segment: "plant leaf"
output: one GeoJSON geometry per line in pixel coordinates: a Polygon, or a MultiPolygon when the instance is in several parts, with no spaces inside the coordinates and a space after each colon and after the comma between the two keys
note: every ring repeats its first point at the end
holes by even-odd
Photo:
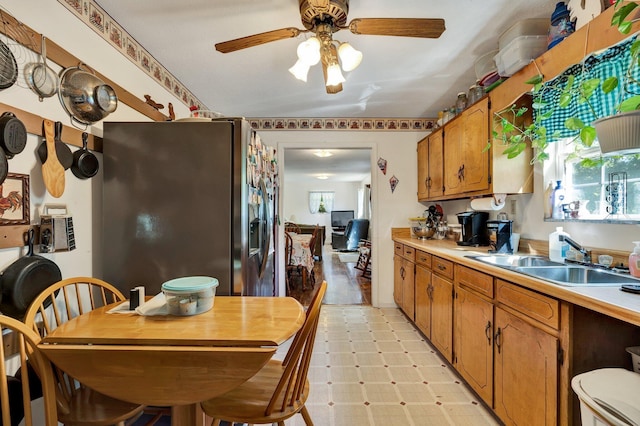
{"type": "Polygon", "coordinates": [[[597,78],[593,78],[595,79],[590,79],[583,82],[580,86],[581,93],[582,95],[585,99],[589,99],[593,94],[600,84],[601,79],[597,78]]]}
{"type": "Polygon", "coordinates": [[[564,108],[570,105],[572,98],[571,94],[567,92],[563,92],[560,96],[558,103],[560,107],[564,108]]]}
{"type": "Polygon", "coordinates": [[[525,80],[525,84],[534,85],[542,83],[543,79],[543,75],[539,74],[535,76],[526,81],[525,80]]]}
{"type": "Polygon", "coordinates": [[[633,111],[640,108],[640,95],[635,95],[623,101],[619,106],[619,110],[622,112],[626,112],[633,111]]]}
{"type": "Polygon", "coordinates": [[[619,82],[617,76],[613,76],[608,78],[603,82],[602,87],[602,91],[606,94],[607,94],[611,92],[618,87],[619,82]]]}
{"type": "Polygon", "coordinates": [[[590,126],[585,126],[580,132],[580,138],[582,142],[583,145],[587,147],[591,147],[595,140],[596,136],[596,132],[594,127],[590,126]]]}
{"type": "Polygon", "coordinates": [[[581,130],[585,125],[583,121],[576,117],[570,117],[565,120],[565,127],[570,130],[581,130]]]}

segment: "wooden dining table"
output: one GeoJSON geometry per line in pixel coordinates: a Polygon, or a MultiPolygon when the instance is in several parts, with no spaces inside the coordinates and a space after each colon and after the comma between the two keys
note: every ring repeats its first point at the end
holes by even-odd
{"type": "Polygon", "coordinates": [[[264,366],[281,344],[291,338],[304,323],[305,311],[298,301],[289,297],[251,297],[217,296],[211,310],[198,315],[188,316],[143,316],[132,313],[107,313],[121,302],[105,306],[81,315],[61,325],[43,338],[39,347],[54,364],[87,386],[112,397],[144,405],[172,407],[172,425],[203,425],[198,403],[226,392],[245,382],[264,366]]]}

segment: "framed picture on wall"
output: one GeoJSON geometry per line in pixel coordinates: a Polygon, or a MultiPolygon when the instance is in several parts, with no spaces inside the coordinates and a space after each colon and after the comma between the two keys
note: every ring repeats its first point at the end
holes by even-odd
{"type": "Polygon", "coordinates": [[[29,180],[29,175],[25,174],[8,173],[7,177],[0,187],[0,226],[7,225],[27,225],[30,221],[30,212],[29,195],[30,191],[29,180]]]}

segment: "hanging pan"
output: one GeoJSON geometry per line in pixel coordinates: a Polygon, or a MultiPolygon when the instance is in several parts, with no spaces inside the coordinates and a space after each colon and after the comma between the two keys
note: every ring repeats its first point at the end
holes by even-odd
{"type": "Polygon", "coordinates": [[[87,149],[88,137],[88,132],[82,132],[82,139],[83,147],[73,153],[73,162],[71,169],[75,176],[81,179],[86,179],[95,176],[99,169],[99,163],[97,157],[87,149]]]}
{"type": "MultiPolygon", "coordinates": [[[[15,261],[7,267],[0,277],[0,284],[2,291],[2,296],[0,306],[0,311],[4,314],[20,319],[25,313],[32,301],[44,290],[61,279],[61,272],[59,268],[54,262],[39,255],[34,255],[33,250],[35,232],[32,227],[27,234],[28,252],[25,256],[15,261]]],[[[49,306],[50,301],[44,305],[49,306]]]]}
{"type": "Polygon", "coordinates": [[[59,79],[57,74],[46,63],[47,58],[46,53],[46,38],[42,35],[41,56],[41,62],[27,64],[24,69],[25,77],[28,85],[39,97],[40,102],[45,98],[51,97],[57,93],[59,84],[59,79]]]}
{"type": "Polygon", "coordinates": [[[7,45],[0,40],[0,89],[5,89],[11,87],[16,82],[18,74],[18,66],[15,57],[7,45]]]}

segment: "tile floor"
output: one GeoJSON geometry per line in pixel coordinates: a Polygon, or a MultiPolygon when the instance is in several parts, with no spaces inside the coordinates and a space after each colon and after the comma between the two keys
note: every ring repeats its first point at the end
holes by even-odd
{"type": "MultiPolygon", "coordinates": [[[[398,309],[379,309],[369,306],[323,305],[309,377],[311,389],[307,407],[315,424],[324,426],[363,425],[495,425],[499,424],[446,363],[398,309]]],[[[299,414],[285,422],[287,426],[305,425],[299,414]]],[[[287,349],[284,345],[277,356],[283,356],[287,349]]]]}

